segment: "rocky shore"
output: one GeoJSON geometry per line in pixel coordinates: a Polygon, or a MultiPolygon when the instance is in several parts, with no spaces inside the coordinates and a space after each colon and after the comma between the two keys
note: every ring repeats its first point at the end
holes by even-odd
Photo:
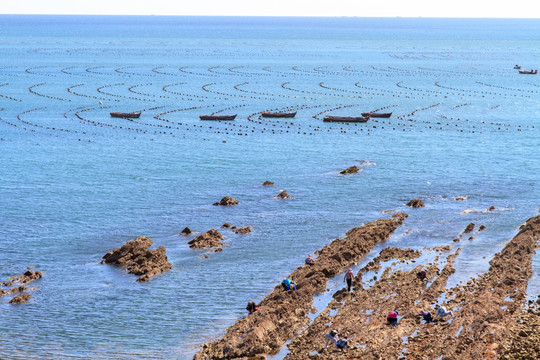
{"type": "Polygon", "coordinates": [[[328,279],[343,271],[349,266],[371,251],[377,243],[387,240],[395,229],[402,224],[407,215],[399,212],[388,219],[378,220],[353,229],[347,232],[345,239],[337,239],[317,252],[317,260],[314,265],[306,265],[298,268],[289,276],[297,285],[297,291],[285,292],[280,284],[260,304],[260,310],[240,320],[229,328],[223,338],[214,342],[204,345],[201,351],[195,355],[194,359],[223,359],[246,358],[262,354],[267,354],[279,351],[286,341],[292,338],[305,326],[309,323],[308,313],[312,311],[313,296],[318,292],[324,292],[328,279]]]}
{"type": "Polygon", "coordinates": [[[299,267],[289,277],[298,284],[297,292],[284,292],[280,285],[260,303],[260,310],[245,317],[229,328],[223,338],[205,345],[193,359],[233,359],[264,358],[264,354],[276,353],[289,339],[287,359],[538,359],[540,344],[537,326],[540,322],[538,300],[529,305],[528,311],[524,311],[527,304],[526,288],[532,273],[532,259],[540,240],[540,216],[529,219],[520,229],[519,233],[490,261],[489,271],[464,283],[447,289],[447,281],[454,272],[454,260],[459,254],[459,250],[451,252],[449,246],[414,251],[410,249],[386,248],[372,261],[359,271],[353,283],[353,291],[349,293],[342,289],[334,293],[334,300],[312,321],[306,316],[312,309],[313,296],[324,289],[329,278],[339,274],[371,250],[376,243],[386,240],[407,215],[399,213],[388,220],[379,220],[348,231],[345,240],[337,239],[319,251],[315,265],[299,267]],[[417,316],[420,310],[427,310],[435,314],[434,306],[438,301],[454,312],[456,318],[428,323],[421,321],[417,316]],[[333,344],[324,350],[325,336],[332,329],[337,330],[340,337],[349,339],[347,351],[335,350],[333,344]],[[386,315],[392,310],[399,310],[399,321],[397,327],[386,325],[386,315]],[[414,263],[422,252],[436,252],[435,259],[427,264],[414,263]],[[378,278],[373,276],[373,271],[382,268],[381,262],[389,263],[378,278]],[[419,270],[426,270],[427,283],[418,279],[416,275],[419,270]],[[399,264],[408,264],[404,271],[399,264]]]}
{"type": "Polygon", "coordinates": [[[140,236],[135,239],[128,242],[121,247],[109,252],[103,256],[102,264],[110,264],[125,267],[130,274],[139,275],[138,282],[147,282],[154,276],[166,272],[172,268],[172,264],[167,259],[164,245],[154,250],[148,249],[153,243],[149,237],[140,236]]]}

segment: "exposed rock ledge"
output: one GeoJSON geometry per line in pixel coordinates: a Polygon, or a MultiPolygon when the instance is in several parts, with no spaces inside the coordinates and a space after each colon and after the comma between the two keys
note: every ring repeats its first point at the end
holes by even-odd
{"type": "Polygon", "coordinates": [[[190,241],[188,243],[191,248],[203,249],[208,248],[219,248],[224,244],[220,241],[224,239],[222,235],[217,229],[211,229],[206,232],[196,237],[190,241]]]}
{"type": "Polygon", "coordinates": [[[203,346],[202,350],[195,355],[193,359],[232,359],[272,353],[277,351],[303,327],[309,323],[308,314],[312,307],[314,293],[325,290],[328,279],[343,271],[369,252],[377,243],[387,240],[395,229],[402,224],[407,215],[403,213],[397,213],[390,219],[378,220],[352,229],[347,232],[345,239],[336,239],[317,253],[317,260],[314,265],[299,267],[289,276],[297,285],[297,291],[291,292],[284,292],[281,285],[276,286],[273,292],[261,302],[259,311],[239,320],[229,328],[226,334],[221,339],[203,346]]]}
{"type": "Polygon", "coordinates": [[[154,276],[166,272],[172,268],[172,264],[167,259],[165,252],[165,247],[161,246],[154,250],[147,249],[154,243],[149,237],[140,236],[135,239],[128,242],[121,247],[109,252],[103,256],[102,264],[108,264],[117,265],[125,267],[129,273],[140,276],[136,281],[143,282],[147,282],[154,276]]]}

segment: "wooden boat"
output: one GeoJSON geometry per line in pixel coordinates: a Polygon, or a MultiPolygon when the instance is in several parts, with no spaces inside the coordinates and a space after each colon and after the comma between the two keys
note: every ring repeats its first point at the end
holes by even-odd
{"type": "Polygon", "coordinates": [[[352,122],[363,123],[368,121],[370,117],[352,117],[338,116],[328,115],[323,118],[324,123],[325,122],[352,122]]]}
{"type": "Polygon", "coordinates": [[[538,72],[538,70],[518,70],[520,74],[537,74],[538,72]]]}
{"type": "Polygon", "coordinates": [[[141,114],[141,112],[128,112],[130,113],[122,112],[111,112],[110,115],[111,117],[122,118],[139,118],[141,114]]]}
{"type": "Polygon", "coordinates": [[[367,112],[365,113],[361,113],[361,115],[365,117],[382,118],[387,118],[391,117],[392,113],[393,112],[387,113],[381,113],[371,112],[367,112]]]}
{"type": "Polygon", "coordinates": [[[290,118],[295,117],[295,116],[297,112],[272,112],[264,111],[261,113],[262,117],[267,117],[274,118],[283,117],[290,118]]]}
{"type": "Polygon", "coordinates": [[[233,115],[201,115],[199,116],[200,120],[233,120],[235,119],[237,115],[235,114],[233,115]]]}

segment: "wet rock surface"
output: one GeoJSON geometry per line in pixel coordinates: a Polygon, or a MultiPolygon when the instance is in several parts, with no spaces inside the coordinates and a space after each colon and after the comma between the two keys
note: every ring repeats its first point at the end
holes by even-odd
{"type": "Polygon", "coordinates": [[[200,249],[213,248],[220,248],[223,244],[221,240],[223,240],[223,236],[217,229],[211,229],[206,232],[196,237],[187,243],[192,248],[200,249]]]}
{"type": "Polygon", "coordinates": [[[9,302],[11,304],[16,304],[14,305],[21,304],[28,302],[31,297],[31,294],[27,293],[22,293],[24,294],[19,294],[12,298],[9,302]]]}
{"type": "MultiPolygon", "coordinates": [[[[353,293],[337,297],[333,305],[339,309],[332,317],[328,309],[323,311],[312,323],[289,344],[289,353],[284,359],[306,359],[313,358],[336,359],[395,359],[399,358],[416,359],[537,359],[540,343],[537,326],[539,313],[535,310],[523,311],[526,300],[527,285],[532,273],[532,258],[540,238],[540,215],[527,221],[520,231],[490,262],[489,271],[463,285],[446,289],[447,280],[454,272],[453,262],[459,251],[449,254],[441,270],[437,262],[425,267],[428,279],[433,279],[426,284],[414,276],[421,266],[408,271],[394,270],[388,266],[374,284],[367,288],[361,288],[364,283],[363,275],[369,271],[369,266],[361,269],[355,279],[353,293]],[[424,323],[416,316],[420,310],[428,310],[435,314],[433,306],[442,295],[446,298],[445,306],[454,312],[455,318],[431,323],[424,323]],[[315,355],[325,344],[324,336],[331,328],[338,329],[340,336],[352,338],[347,352],[334,352],[330,347],[320,355],[315,355]],[[394,309],[399,311],[399,320],[397,328],[386,324],[386,314],[394,309]]],[[[382,250],[380,259],[387,257],[393,250],[382,250]]]]}
{"type": "Polygon", "coordinates": [[[227,359],[244,358],[277,352],[286,341],[294,337],[298,331],[309,323],[307,315],[312,309],[313,297],[315,293],[325,289],[328,279],[342,272],[370,251],[377,243],[387,240],[395,229],[402,224],[407,215],[399,212],[388,219],[374,221],[348,231],[344,239],[336,239],[322,249],[316,252],[318,260],[312,265],[306,265],[298,268],[288,276],[297,284],[297,290],[287,292],[278,284],[271,294],[266,297],[259,305],[258,311],[243,318],[230,327],[225,335],[219,340],[203,345],[202,349],[195,355],[194,359],[227,359]]]}
{"type": "Polygon", "coordinates": [[[274,184],[273,182],[269,181],[264,181],[266,182],[262,183],[262,186],[273,186],[274,184]]]}
{"type": "Polygon", "coordinates": [[[286,199],[293,198],[284,190],[283,190],[275,197],[278,199],[286,199]]]}
{"type": "Polygon", "coordinates": [[[418,208],[425,207],[425,206],[424,202],[420,199],[412,199],[405,205],[412,208],[418,208]]]}
{"type": "Polygon", "coordinates": [[[228,196],[224,196],[220,201],[213,204],[215,206],[234,206],[238,204],[238,200],[235,198],[230,197],[228,196]]]}
{"type": "Polygon", "coordinates": [[[102,264],[110,264],[125,267],[130,274],[139,275],[138,282],[147,282],[154,276],[166,272],[172,268],[172,264],[168,262],[165,247],[161,246],[154,250],[148,249],[153,243],[149,237],[140,236],[135,239],[128,242],[121,247],[109,252],[103,256],[102,264]]]}
{"type": "Polygon", "coordinates": [[[341,175],[344,175],[357,173],[361,170],[356,166],[354,165],[350,167],[341,171],[340,172],[341,175]]]}

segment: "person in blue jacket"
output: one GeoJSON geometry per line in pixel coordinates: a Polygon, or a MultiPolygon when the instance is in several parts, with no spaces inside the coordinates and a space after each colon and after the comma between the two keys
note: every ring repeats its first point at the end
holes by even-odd
{"type": "Polygon", "coordinates": [[[287,278],[285,278],[282,282],[281,284],[285,291],[294,290],[296,290],[296,285],[291,279],[287,278]]]}

